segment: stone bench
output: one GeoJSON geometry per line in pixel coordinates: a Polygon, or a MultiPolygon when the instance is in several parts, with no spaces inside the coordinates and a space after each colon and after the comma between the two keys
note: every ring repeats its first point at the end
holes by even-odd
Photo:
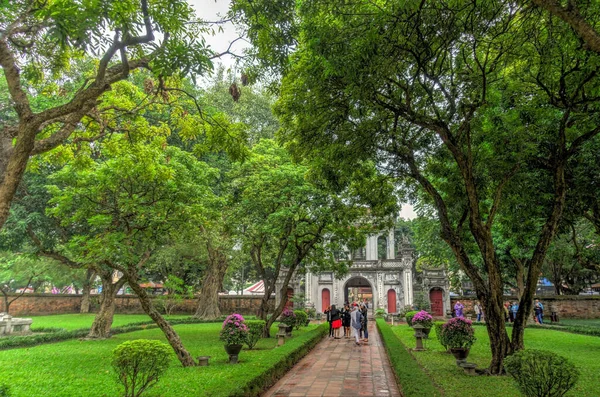
{"type": "Polygon", "coordinates": [[[5,313],[0,313],[0,336],[12,335],[17,334],[26,334],[31,332],[30,329],[32,322],[32,318],[15,318],[5,313]]]}

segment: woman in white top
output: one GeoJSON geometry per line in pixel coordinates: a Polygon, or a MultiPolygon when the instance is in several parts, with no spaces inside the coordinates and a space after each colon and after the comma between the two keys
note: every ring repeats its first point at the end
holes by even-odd
{"type": "Polygon", "coordinates": [[[358,306],[355,302],[353,305],[351,316],[351,325],[356,345],[360,345],[359,337],[359,333],[362,326],[362,313],[358,310],[358,306]]]}

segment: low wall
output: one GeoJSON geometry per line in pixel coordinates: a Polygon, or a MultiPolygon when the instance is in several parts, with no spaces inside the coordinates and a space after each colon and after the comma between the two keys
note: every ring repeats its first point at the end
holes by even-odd
{"type": "MultiPolygon", "coordinates": [[[[58,314],[79,313],[82,297],[81,295],[25,294],[10,305],[10,315],[16,316],[58,314]]],[[[219,308],[223,314],[238,313],[246,315],[256,315],[261,303],[262,296],[251,296],[219,295],[219,308]]],[[[143,310],[137,297],[133,295],[121,295],[116,298],[116,313],[141,314],[143,310]]],[[[173,312],[180,314],[194,314],[198,304],[196,299],[186,299],[177,305],[173,312]]],[[[90,312],[96,312],[99,306],[98,295],[91,295],[90,312]]],[[[4,312],[4,301],[0,298],[0,312],[4,312]]],[[[274,305],[273,298],[270,306],[274,305]]],[[[15,296],[11,295],[9,300],[15,296]]]]}
{"type": "MultiPolygon", "coordinates": [[[[551,312],[556,311],[560,318],[589,319],[595,319],[600,318],[600,296],[570,295],[557,295],[553,296],[543,296],[537,297],[544,306],[544,316],[549,318],[551,312]]],[[[478,299],[475,297],[457,297],[451,297],[451,305],[453,308],[458,299],[465,307],[465,314],[470,315],[474,317],[474,312],[473,308],[474,302],[478,299]]],[[[513,302],[517,301],[517,296],[505,296],[505,302],[513,302]]]]}

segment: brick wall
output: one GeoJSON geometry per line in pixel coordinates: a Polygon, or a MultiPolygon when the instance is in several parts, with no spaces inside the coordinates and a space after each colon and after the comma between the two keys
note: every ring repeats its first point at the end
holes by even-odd
{"type": "MultiPolygon", "coordinates": [[[[544,316],[549,318],[551,312],[556,311],[560,318],[577,318],[581,319],[592,318],[600,318],[600,296],[564,295],[566,296],[543,296],[537,297],[544,306],[544,316]]],[[[473,297],[451,297],[451,305],[453,308],[458,299],[465,307],[465,314],[474,317],[473,304],[477,299],[473,297]]],[[[516,296],[505,296],[505,302],[513,302],[517,301],[516,296]]]]}
{"type": "MultiPolygon", "coordinates": [[[[78,313],[81,303],[82,295],[25,294],[10,305],[10,314],[14,316],[55,314],[72,313],[78,313]]],[[[235,312],[246,315],[256,315],[260,306],[261,296],[235,296],[219,296],[219,307],[222,313],[227,314],[235,312]]],[[[116,299],[116,313],[122,313],[137,314],[144,313],[137,297],[130,295],[118,296],[116,299]]],[[[197,301],[193,299],[187,299],[175,308],[174,313],[185,314],[193,314],[197,306],[197,301]]],[[[98,296],[92,295],[90,311],[94,312],[98,310],[98,296]]],[[[0,312],[4,312],[4,301],[0,298],[0,312]]],[[[271,306],[275,305],[272,298],[271,306]]]]}

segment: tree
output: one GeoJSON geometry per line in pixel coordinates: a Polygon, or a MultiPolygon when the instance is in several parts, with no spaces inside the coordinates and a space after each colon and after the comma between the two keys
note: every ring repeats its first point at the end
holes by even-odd
{"type": "Polygon", "coordinates": [[[61,220],[62,224],[81,223],[87,225],[90,232],[72,237],[66,247],[69,253],[85,263],[100,263],[121,272],[127,283],[138,297],[145,312],[158,324],[184,367],[194,365],[194,361],[175,331],[154,306],[146,291],[140,286],[147,263],[159,247],[188,239],[195,234],[216,199],[209,186],[216,175],[215,170],[198,161],[192,156],[176,148],[167,146],[164,138],[158,137],[131,142],[129,137],[114,138],[104,152],[104,157],[98,161],[69,165],[53,175],[54,185],[49,188],[53,197],[50,203],[49,213],[61,220]]]}
{"type": "MultiPolygon", "coordinates": [[[[596,75],[597,56],[581,49],[577,37],[554,19],[505,1],[442,3],[431,2],[379,3],[352,2],[343,4],[319,1],[299,4],[295,17],[289,20],[290,30],[299,29],[297,46],[283,80],[278,111],[282,118],[284,137],[296,154],[325,159],[338,166],[339,173],[350,172],[353,162],[375,160],[380,172],[397,180],[399,185],[415,194],[418,189],[426,194],[434,207],[441,226],[441,235],[472,282],[485,311],[492,357],[489,369],[492,374],[503,373],[503,358],[513,350],[523,348],[523,329],[532,307],[535,290],[546,252],[556,233],[563,213],[568,185],[565,176],[570,161],[600,132],[598,126],[598,100],[587,92],[597,92],[600,81],[596,75]],[[500,216],[513,201],[508,199],[508,193],[521,195],[514,201],[537,202],[534,248],[527,259],[527,272],[511,341],[505,328],[503,305],[504,274],[493,235],[500,216]],[[478,255],[472,255],[469,248],[474,247],[478,255]]],[[[246,19],[252,21],[254,9],[281,6],[239,0],[246,19]]],[[[252,25],[268,36],[273,25],[252,25]]],[[[531,206],[523,207],[519,217],[526,218],[531,206]]],[[[266,51],[259,36],[256,44],[266,51]]]]}
{"type": "Polygon", "coordinates": [[[95,138],[80,133],[80,122],[86,115],[93,114],[98,100],[117,82],[128,78],[132,71],[142,68],[151,70],[155,76],[166,77],[176,74],[202,75],[212,67],[210,59],[217,56],[204,46],[204,40],[198,38],[206,33],[206,24],[195,21],[192,8],[184,0],[148,0],[117,2],[110,1],[82,2],[71,0],[56,2],[43,2],[31,0],[2,2],[0,6],[0,66],[9,96],[0,98],[11,102],[14,112],[7,112],[8,104],[3,102],[0,108],[4,114],[0,128],[0,228],[4,225],[8,215],[11,202],[31,156],[46,152],[71,139],[75,142],[88,141],[95,138]],[[57,81],[71,87],[78,87],[73,90],[58,88],[63,96],[59,104],[40,101],[30,85],[51,82],[56,86],[57,81]],[[70,76],[69,68],[77,60],[96,53],[94,71],[70,76]]]}
{"type": "Polygon", "coordinates": [[[333,194],[323,186],[310,180],[309,168],[303,164],[294,164],[286,150],[271,140],[262,140],[253,149],[251,158],[233,170],[232,197],[238,236],[243,249],[250,257],[260,278],[264,281],[265,289],[260,308],[260,318],[266,321],[264,336],[269,337],[271,326],[280,315],[287,303],[287,290],[293,276],[302,269],[309,268],[322,270],[327,269],[342,273],[346,270],[347,260],[335,261],[334,253],[341,250],[345,245],[354,248],[351,244],[359,235],[358,227],[369,220],[366,208],[358,205],[349,198],[333,194]],[[273,293],[278,294],[279,303],[271,313],[269,310],[269,302],[273,293]],[[282,284],[278,291],[276,283],[282,284]]]}
{"type": "Polygon", "coordinates": [[[22,296],[33,284],[44,280],[48,270],[53,264],[46,261],[41,261],[34,258],[23,255],[8,253],[5,252],[0,254],[0,291],[3,295],[4,305],[3,312],[9,313],[11,304],[22,296]],[[15,294],[12,299],[9,299],[9,294],[15,294]]]}

